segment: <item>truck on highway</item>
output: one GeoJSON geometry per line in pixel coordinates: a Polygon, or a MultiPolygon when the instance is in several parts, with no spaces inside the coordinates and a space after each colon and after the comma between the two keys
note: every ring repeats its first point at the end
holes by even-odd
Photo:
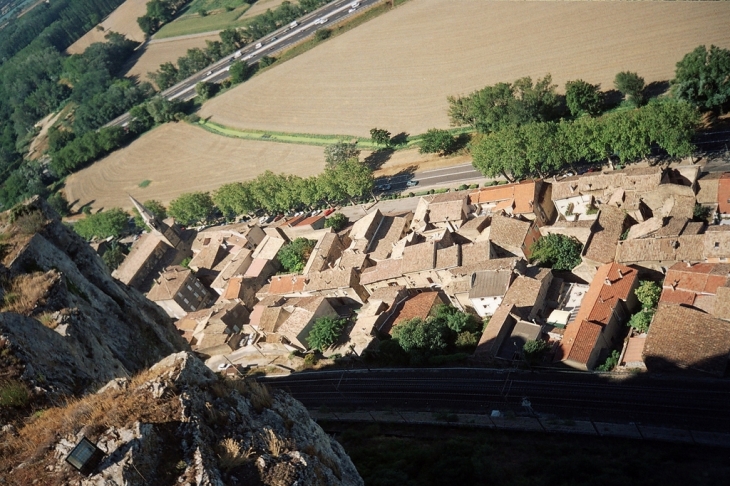
{"type": "Polygon", "coordinates": [[[298,26],[299,25],[297,21],[294,21],[290,23],[288,27],[291,29],[292,29],[298,26]]]}
{"type": "Polygon", "coordinates": [[[236,52],[233,57],[236,58],[236,59],[241,57],[242,53],[242,51],[240,50],[236,52]]]}

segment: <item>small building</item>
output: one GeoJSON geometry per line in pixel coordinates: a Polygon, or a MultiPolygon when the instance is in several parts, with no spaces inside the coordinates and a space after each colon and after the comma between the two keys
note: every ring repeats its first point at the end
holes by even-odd
{"type": "Polygon", "coordinates": [[[616,347],[622,337],[622,332],[632,312],[638,308],[638,301],[634,293],[639,283],[637,270],[617,263],[609,263],[599,267],[575,317],[568,325],[557,349],[555,361],[580,370],[591,370],[610,349],[616,347]]]}
{"type": "Polygon", "coordinates": [[[490,228],[490,241],[494,246],[498,257],[501,258],[515,257],[529,259],[531,252],[531,247],[541,236],[539,228],[536,222],[498,214],[493,216],[490,228]]]}
{"type": "Polygon", "coordinates": [[[485,271],[476,272],[472,275],[469,296],[472,306],[478,315],[483,318],[488,316],[492,316],[502,301],[504,296],[507,292],[514,277],[512,268],[503,270],[485,271]]]}
{"type": "Polygon", "coordinates": [[[418,294],[405,301],[402,308],[396,313],[391,325],[384,326],[380,331],[390,334],[393,327],[412,319],[418,318],[424,320],[433,315],[439,305],[447,303],[440,292],[430,291],[426,291],[418,294]]]}
{"type": "Polygon", "coordinates": [[[730,264],[712,263],[693,264],[679,262],[668,269],[664,280],[660,303],[673,304],[691,306],[707,313],[713,314],[716,301],[716,295],[720,287],[730,287],[730,264]]]}
{"type": "Polygon", "coordinates": [[[469,194],[469,204],[477,206],[479,214],[495,214],[503,211],[507,215],[519,216],[530,221],[535,221],[539,227],[549,224],[555,217],[555,207],[552,201],[552,184],[541,180],[526,180],[518,183],[485,187],[469,194]]]}
{"type": "Polygon", "coordinates": [[[189,312],[197,311],[210,300],[210,293],[197,279],[191,270],[180,267],[172,267],[162,273],[146,297],[161,306],[171,318],[181,319],[189,312]]]}
{"type": "Polygon", "coordinates": [[[577,267],[573,269],[573,273],[589,283],[593,279],[598,267],[607,263],[613,262],[616,255],[618,243],[625,231],[628,230],[633,221],[623,209],[605,204],[600,210],[597,220],[591,228],[591,234],[583,248],[581,255],[582,263],[577,267]]]}
{"type": "Polygon", "coordinates": [[[701,311],[680,305],[660,304],[651,323],[644,348],[643,357],[647,369],[651,372],[693,371],[722,377],[726,374],[730,352],[730,322],[718,319],[701,311]]]}

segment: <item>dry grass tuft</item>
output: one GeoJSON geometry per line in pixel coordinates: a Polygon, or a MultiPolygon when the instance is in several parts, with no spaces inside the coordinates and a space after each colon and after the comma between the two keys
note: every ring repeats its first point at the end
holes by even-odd
{"type": "Polygon", "coordinates": [[[28,404],[30,400],[30,393],[26,385],[22,382],[15,380],[10,380],[8,381],[0,382],[0,407],[22,407],[28,404]]]}
{"type": "Polygon", "coordinates": [[[46,327],[50,329],[55,329],[58,325],[57,320],[53,317],[53,313],[49,312],[45,312],[37,317],[37,320],[46,327]]]}
{"type": "Polygon", "coordinates": [[[34,234],[41,230],[46,224],[47,220],[40,210],[35,210],[26,212],[16,218],[14,222],[15,226],[21,234],[30,235],[34,234]]]}
{"type": "Polygon", "coordinates": [[[231,438],[228,438],[218,443],[218,448],[219,465],[222,470],[229,470],[241,466],[248,462],[254,454],[253,448],[243,449],[242,444],[231,438]]]}
{"type": "Polygon", "coordinates": [[[56,276],[55,272],[43,273],[45,272],[35,272],[33,273],[20,275],[12,280],[5,288],[5,295],[1,304],[0,302],[0,310],[7,312],[13,312],[26,315],[30,315],[37,305],[43,305],[48,291],[56,281],[56,276]]]}
{"type": "Polygon", "coordinates": [[[272,456],[277,457],[294,448],[295,446],[292,441],[281,438],[270,428],[266,428],[260,436],[272,456]]]}
{"type": "Polygon", "coordinates": [[[267,386],[254,380],[247,381],[247,387],[248,391],[247,396],[251,402],[255,410],[260,413],[265,408],[270,408],[273,402],[270,390],[267,386]]]}

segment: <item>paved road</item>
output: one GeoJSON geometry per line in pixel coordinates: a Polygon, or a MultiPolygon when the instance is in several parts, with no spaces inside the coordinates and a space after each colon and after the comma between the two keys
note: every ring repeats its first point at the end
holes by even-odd
{"type": "Polygon", "coordinates": [[[411,410],[444,410],[488,413],[494,409],[528,415],[522,404],[524,398],[530,400],[533,412],[544,418],[586,419],[611,421],[623,423],[636,422],[649,425],[684,426],[704,430],[730,432],[730,382],[719,380],[681,380],[642,376],[631,376],[621,380],[584,373],[532,373],[477,369],[414,369],[410,370],[359,370],[299,373],[283,377],[270,377],[261,379],[273,387],[285,390],[308,407],[353,407],[376,410],[391,408],[411,410]]]}
{"type": "MultiPolygon", "coordinates": [[[[351,4],[356,0],[336,0],[297,20],[299,25],[292,29],[285,27],[256,41],[239,51],[241,55],[237,58],[232,54],[227,56],[192,76],[166,90],[160,94],[167,99],[186,101],[196,96],[195,85],[200,82],[211,82],[220,83],[229,76],[228,72],[233,62],[245,62],[250,65],[257,63],[263,56],[268,56],[291,46],[312,35],[320,28],[325,28],[359,12],[363,9],[371,6],[381,0],[359,0],[360,5],[356,12],[349,12],[351,4]],[[315,23],[319,19],[327,19],[326,24],[315,23]],[[263,47],[255,48],[260,42],[263,47]]],[[[125,126],[130,120],[130,114],[126,113],[104,126],[125,126]]]]}

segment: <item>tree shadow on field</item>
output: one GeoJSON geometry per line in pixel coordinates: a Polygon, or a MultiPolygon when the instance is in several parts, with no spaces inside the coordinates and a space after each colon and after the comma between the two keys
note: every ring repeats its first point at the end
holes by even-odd
{"type": "Polygon", "coordinates": [[[603,92],[604,98],[604,106],[607,111],[614,108],[621,104],[624,99],[624,95],[620,91],[613,89],[603,92]]]}
{"type": "Polygon", "coordinates": [[[365,164],[372,170],[377,170],[381,168],[391,157],[394,152],[394,149],[390,148],[377,149],[379,150],[374,151],[364,159],[365,164]]]}
{"type": "Polygon", "coordinates": [[[462,133],[454,137],[455,141],[453,149],[449,151],[449,153],[444,155],[456,153],[463,149],[467,147],[471,140],[471,135],[468,133],[462,133]]]}
{"type": "Polygon", "coordinates": [[[396,147],[398,146],[407,144],[409,136],[409,134],[405,132],[401,132],[401,133],[394,135],[390,140],[390,145],[396,147]]]}
{"type": "Polygon", "coordinates": [[[665,80],[666,81],[657,81],[650,83],[644,88],[643,93],[646,100],[660,96],[664,94],[669,90],[670,86],[670,82],[665,80]]]}

